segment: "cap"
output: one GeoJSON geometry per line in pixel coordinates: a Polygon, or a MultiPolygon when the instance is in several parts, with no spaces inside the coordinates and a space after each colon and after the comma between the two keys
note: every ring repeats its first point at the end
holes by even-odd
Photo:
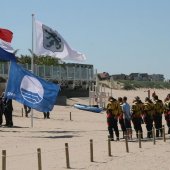
{"type": "Polygon", "coordinates": [[[139,96],[137,96],[136,95],[135,100],[140,100],[139,96]]]}
{"type": "Polygon", "coordinates": [[[114,101],[114,99],[111,95],[108,100],[109,101],[114,101]]]}
{"type": "Polygon", "coordinates": [[[156,96],[155,90],[152,94],[152,97],[156,96]]]}
{"type": "Polygon", "coordinates": [[[146,96],[145,101],[149,101],[149,97],[147,97],[146,96]]]}

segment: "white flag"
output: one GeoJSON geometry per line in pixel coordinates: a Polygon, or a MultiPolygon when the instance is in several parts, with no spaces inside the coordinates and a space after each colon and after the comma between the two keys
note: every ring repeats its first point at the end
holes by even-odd
{"type": "Polygon", "coordinates": [[[59,58],[65,60],[83,61],[86,59],[85,55],[70,48],[70,47],[68,44],[58,32],[45,25],[38,21],[35,21],[36,35],[36,47],[35,54],[38,55],[47,55],[59,58]]]}

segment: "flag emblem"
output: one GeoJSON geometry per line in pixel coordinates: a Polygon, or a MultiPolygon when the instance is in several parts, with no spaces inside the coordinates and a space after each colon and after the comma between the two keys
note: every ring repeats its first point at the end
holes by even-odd
{"type": "Polygon", "coordinates": [[[36,43],[35,54],[38,55],[47,55],[65,60],[84,61],[86,58],[87,57],[83,54],[77,51],[72,49],[70,46],[61,35],[58,31],[54,30],[38,21],[35,21],[35,28],[36,38],[35,36],[36,43]]]}
{"type": "Polygon", "coordinates": [[[33,104],[40,103],[42,101],[44,93],[44,89],[43,89],[42,85],[39,80],[35,78],[27,75],[25,75],[22,80],[21,83],[21,84],[20,88],[22,97],[27,101],[33,104]]]}
{"type": "Polygon", "coordinates": [[[64,44],[62,40],[62,39],[58,33],[47,26],[46,25],[42,25],[43,33],[43,44],[44,48],[53,52],[62,52],[64,49],[64,44]]]}

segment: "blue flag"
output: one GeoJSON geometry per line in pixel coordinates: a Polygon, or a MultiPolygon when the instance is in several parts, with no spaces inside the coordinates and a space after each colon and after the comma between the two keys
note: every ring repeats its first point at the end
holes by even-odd
{"type": "Polygon", "coordinates": [[[9,77],[5,93],[5,97],[11,99],[15,100],[32,108],[38,111],[43,112],[47,112],[52,110],[56,101],[60,87],[59,85],[49,82],[46,81],[30,72],[31,71],[26,70],[15,62],[11,62],[9,77]]]}
{"type": "Polygon", "coordinates": [[[0,60],[11,61],[16,61],[16,58],[14,54],[7,51],[0,47],[0,60]]]}

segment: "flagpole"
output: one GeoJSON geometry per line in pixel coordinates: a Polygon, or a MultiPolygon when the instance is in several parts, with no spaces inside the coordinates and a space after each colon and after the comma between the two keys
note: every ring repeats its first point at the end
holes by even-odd
{"type": "MultiPolygon", "coordinates": [[[[31,64],[31,70],[33,74],[34,72],[34,14],[32,14],[32,51],[31,64]]],[[[31,110],[31,126],[33,129],[33,107],[31,110]]]]}
{"type": "Polygon", "coordinates": [[[31,68],[33,74],[34,71],[34,14],[32,14],[32,53],[31,64],[31,68]]]}

